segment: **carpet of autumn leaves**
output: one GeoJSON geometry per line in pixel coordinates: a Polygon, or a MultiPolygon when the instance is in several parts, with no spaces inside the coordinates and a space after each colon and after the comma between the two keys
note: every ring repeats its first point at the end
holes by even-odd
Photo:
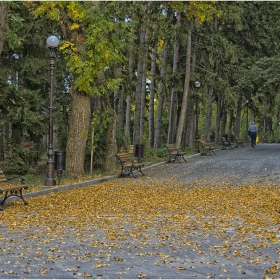
{"type": "MultiPolygon", "coordinates": [[[[1,214],[1,223],[6,226],[8,231],[20,234],[29,230],[28,238],[40,240],[40,236],[55,238],[79,238],[85,231],[90,232],[93,238],[95,231],[102,231],[106,239],[111,241],[120,240],[132,240],[143,241],[155,238],[160,242],[171,237],[170,232],[178,237],[171,241],[180,246],[193,246],[197,251],[201,250],[190,240],[191,235],[214,236],[221,241],[219,245],[208,248],[215,253],[222,254],[228,260],[235,256],[241,256],[244,250],[253,251],[263,248],[268,248],[272,245],[279,244],[280,228],[280,194],[278,185],[256,183],[231,186],[225,183],[207,184],[201,180],[193,182],[187,186],[172,179],[161,182],[154,179],[147,184],[141,181],[129,178],[126,180],[118,179],[72,190],[54,193],[37,197],[28,198],[29,206],[24,206],[21,201],[13,201],[6,204],[5,209],[1,214]],[[66,231],[70,227],[75,230],[66,231]],[[249,239],[254,239],[253,244],[249,239]]],[[[263,277],[280,277],[280,263],[279,258],[263,272],[263,277]]],[[[264,257],[260,255],[256,258],[251,258],[249,262],[261,263],[264,257]]],[[[101,243],[92,240],[91,247],[98,247],[101,243]]],[[[280,247],[274,253],[280,256],[280,247]]],[[[138,278],[145,278],[145,275],[138,275],[138,278]]],[[[101,264],[96,263],[96,269],[101,264]]]]}

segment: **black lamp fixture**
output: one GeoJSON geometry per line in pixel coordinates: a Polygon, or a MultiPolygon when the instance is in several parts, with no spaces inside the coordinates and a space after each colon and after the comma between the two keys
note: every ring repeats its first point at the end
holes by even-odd
{"type": "Polygon", "coordinates": [[[54,178],[54,157],[53,136],[53,110],[54,88],[53,84],[54,76],[54,60],[56,56],[56,51],[59,43],[59,39],[54,35],[52,35],[48,37],[46,42],[48,47],[50,50],[50,84],[49,105],[49,124],[48,151],[47,156],[48,154],[47,167],[47,177],[45,181],[45,186],[51,186],[56,185],[56,182],[54,178]]]}

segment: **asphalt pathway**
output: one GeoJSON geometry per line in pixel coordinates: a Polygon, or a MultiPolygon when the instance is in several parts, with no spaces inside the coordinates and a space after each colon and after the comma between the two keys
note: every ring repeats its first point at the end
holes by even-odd
{"type": "MultiPolygon", "coordinates": [[[[273,242],[267,239],[260,241],[258,236],[251,233],[237,231],[243,220],[229,227],[219,224],[222,228],[218,236],[213,226],[207,232],[195,224],[195,216],[185,217],[190,223],[176,225],[176,220],[170,218],[172,213],[165,213],[159,216],[141,232],[136,228],[135,232],[110,238],[106,229],[98,224],[86,225],[81,233],[73,225],[76,217],[69,217],[69,223],[58,229],[59,234],[54,234],[55,230],[50,228],[43,229],[23,224],[20,231],[5,222],[6,209],[0,215],[1,219],[0,232],[0,279],[83,279],[87,278],[100,279],[231,279],[249,279],[280,278],[280,234],[279,223],[273,224],[262,230],[273,232],[274,236],[273,242]],[[165,230],[167,225],[173,224],[174,231],[165,230]]],[[[217,150],[214,156],[203,156],[197,155],[188,158],[188,162],[176,163],[164,163],[144,169],[145,176],[135,173],[137,178],[118,178],[114,176],[91,182],[69,186],[59,189],[65,192],[78,187],[83,187],[104,181],[114,180],[117,185],[124,186],[130,184],[149,185],[162,182],[179,183],[182,188],[193,188],[202,185],[223,184],[238,188],[241,184],[256,183],[265,186],[271,184],[280,185],[280,144],[258,144],[255,149],[250,147],[221,150],[217,150]]],[[[102,220],[109,224],[118,224],[116,217],[105,212],[102,220]]],[[[124,226],[123,231],[135,227],[133,219],[126,219],[126,213],[123,213],[124,226]]],[[[52,190],[37,192],[28,196],[50,195],[60,190],[55,188],[52,190]]],[[[280,215],[276,210],[272,215],[280,215]]],[[[144,223],[146,217],[141,217],[144,223]]]]}

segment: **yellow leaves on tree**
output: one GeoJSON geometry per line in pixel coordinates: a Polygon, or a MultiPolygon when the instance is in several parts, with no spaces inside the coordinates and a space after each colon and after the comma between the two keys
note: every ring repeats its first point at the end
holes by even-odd
{"type": "Polygon", "coordinates": [[[165,4],[171,7],[178,12],[182,12],[182,14],[184,14],[188,20],[193,20],[199,25],[201,24],[205,21],[212,21],[215,16],[219,17],[221,12],[217,10],[215,1],[177,1],[175,2],[168,2],[165,4]]]}

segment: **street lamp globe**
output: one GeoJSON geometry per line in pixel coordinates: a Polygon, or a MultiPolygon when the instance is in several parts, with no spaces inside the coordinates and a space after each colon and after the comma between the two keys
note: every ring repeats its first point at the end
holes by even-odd
{"type": "Polygon", "coordinates": [[[52,35],[48,37],[46,42],[48,47],[51,48],[56,48],[58,46],[59,40],[55,35],[52,35]]]}
{"type": "Polygon", "coordinates": [[[202,85],[200,83],[197,79],[197,81],[195,81],[195,87],[198,88],[202,85]]]}

